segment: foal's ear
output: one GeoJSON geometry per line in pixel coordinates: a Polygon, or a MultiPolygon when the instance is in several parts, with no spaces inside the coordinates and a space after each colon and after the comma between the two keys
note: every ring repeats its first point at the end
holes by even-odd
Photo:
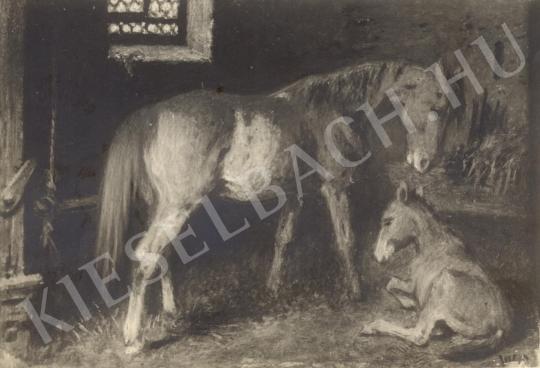
{"type": "Polygon", "coordinates": [[[407,182],[401,181],[399,186],[397,189],[396,194],[396,198],[400,201],[404,203],[406,203],[408,199],[408,187],[406,183],[407,182]]]}

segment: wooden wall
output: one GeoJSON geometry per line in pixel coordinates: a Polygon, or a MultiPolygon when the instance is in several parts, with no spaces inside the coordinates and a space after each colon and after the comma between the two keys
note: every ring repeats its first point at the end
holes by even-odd
{"type": "MultiPolygon", "coordinates": [[[[23,83],[24,67],[23,50],[24,28],[24,16],[25,0],[0,0],[0,138],[0,191],[15,174],[22,163],[23,155],[23,83]]],[[[21,274],[23,270],[23,209],[19,208],[12,214],[0,216],[0,278],[21,274]]]]}

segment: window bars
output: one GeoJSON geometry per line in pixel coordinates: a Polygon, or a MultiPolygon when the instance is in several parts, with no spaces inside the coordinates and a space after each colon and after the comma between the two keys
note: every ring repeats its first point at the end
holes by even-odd
{"type": "Polygon", "coordinates": [[[108,0],[108,32],[111,44],[109,56],[114,59],[123,63],[131,74],[131,65],[135,62],[167,62],[171,63],[186,62],[210,62],[211,58],[213,19],[213,0],[108,0]]]}

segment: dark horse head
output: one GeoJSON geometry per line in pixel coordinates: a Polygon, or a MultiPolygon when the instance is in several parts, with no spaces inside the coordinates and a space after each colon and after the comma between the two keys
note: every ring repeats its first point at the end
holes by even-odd
{"type": "Polygon", "coordinates": [[[455,115],[447,97],[443,92],[439,83],[433,74],[419,67],[409,69],[407,73],[402,75],[392,87],[406,111],[415,129],[407,133],[407,148],[406,159],[407,163],[420,173],[425,173],[435,164],[441,154],[446,128],[451,120],[455,115]]]}

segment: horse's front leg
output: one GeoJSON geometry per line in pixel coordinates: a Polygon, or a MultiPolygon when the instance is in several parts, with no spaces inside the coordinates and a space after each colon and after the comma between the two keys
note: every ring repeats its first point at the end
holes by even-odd
{"type": "Polygon", "coordinates": [[[293,240],[294,233],[298,220],[302,205],[297,201],[289,200],[281,212],[279,221],[275,236],[274,249],[274,256],[267,281],[267,288],[275,295],[276,295],[281,285],[283,264],[285,251],[288,245],[293,240]]]}
{"type": "Polygon", "coordinates": [[[413,281],[404,281],[399,279],[395,277],[392,277],[386,286],[386,290],[397,299],[404,308],[412,308],[416,307],[416,302],[412,295],[415,289],[413,281]]]}
{"type": "Polygon", "coordinates": [[[351,224],[351,213],[348,199],[345,188],[339,189],[330,183],[324,183],[321,188],[321,192],[326,201],[327,206],[330,212],[332,222],[336,239],[336,248],[344,269],[345,281],[349,291],[349,296],[354,299],[358,299],[360,296],[359,276],[355,266],[354,257],[355,236],[351,224]]]}
{"type": "MultiPolygon", "coordinates": [[[[169,282],[172,291],[172,285],[167,275],[168,271],[168,266],[166,260],[161,255],[164,249],[175,237],[188,217],[188,213],[180,209],[172,207],[168,207],[158,212],[149,229],[142,239],[136,250],[136,256],[140,263],[136,267],[133,279],[132,291],[130,297],[129,304],[123,331],[126,348],[126,353],[134,353],[139,351],[143,346],[143,340],[140,335],[143,317],[145,314],[145,305],[144,301],[146,292],[146,287],[152,283],[161,280],[166,286],[169,282]],[[160,275],[154,276],[158,264],[160,269],[160,275]],[[165,275],[165,281],[162,279],[165,275]]],[[[174,296],[171,300],[167,297],[167,306],[163,307],[171,309],[174,304],[174,296]]]]}

